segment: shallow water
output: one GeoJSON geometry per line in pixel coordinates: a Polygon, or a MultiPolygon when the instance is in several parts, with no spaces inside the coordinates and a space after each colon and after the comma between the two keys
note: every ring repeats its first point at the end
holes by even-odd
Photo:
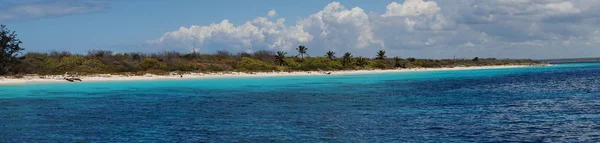
{"type": "Polygon", "coordinates": [[[350,75],[213,79],[187,80],[64,83],[0,86],[0,142],[131,142],[135,141],[198,142],[453,142],[600,142],[600,63],[579,63],[575,64],[563,64],[547,67],[535,67],[504,69],[416,72],[350,75]]]}

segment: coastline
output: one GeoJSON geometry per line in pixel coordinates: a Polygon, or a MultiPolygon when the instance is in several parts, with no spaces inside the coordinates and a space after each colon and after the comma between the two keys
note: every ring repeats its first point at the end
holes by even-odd
{"type": "MultiPolygon", "coordinates": [[[[330,71],[306,71],[284,72],[255,72],[251,73],[235,72],[202,73],[187,73],[182,75],[182,77],[179,75],[146,75],[134,76],[114,75],[104,74],[81,76],[82,82],[120,81],[132,81],[155,80],[165,80],[198,79],[226,78],[245,77],[268,77],[291,76],[316,76],[339,75],[370,74],[386,73],[407,72],[445,71],[466,70],[500,69],[544,66],[552,66],[549,64],[542,64],[540,65],[509,65],[487,66],[458,67],[446,68],[419,68],[403,69],[371,70],[352,70],[330,71]]],[[[46,83],[62,83],[69,82],[65,80],[63,75],[50,75],[48,76],[25,76],[22,78],[14,78],[0,77],[0,86],[5,85],[20,85],[46,83]]]]}

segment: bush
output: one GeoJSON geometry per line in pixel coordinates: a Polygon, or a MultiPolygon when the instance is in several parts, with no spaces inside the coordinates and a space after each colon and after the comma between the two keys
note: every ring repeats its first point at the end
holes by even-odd
{"type": "Polygon", "coordinates": [[[363,68],[367,65],[369,64],[369,60],[368,62],[369,59],[361,57],[357,57],[359,58],[356,58],[356,66],[360,67],[358,68],[363,68]]]}
{"type": "Polygon", "coordinates": [[[185,61],[187,60],[176,59],[167,64],[168,66],[169,71],[186,71],[195,70],[195,64],[191,62],[185,61]]]}
{"type": "Polygon", "coordinates": [[[387,65],[386,61],[382,60],[375,60],[377,61],[370,62],[368,66],[369,68],[382,69],[387,69],[388,66],[387,65]]]}
{"type": "Polygon", "coordinates": [[[301,59],[297,57],[287,57],[285,58],[284,59],[285,63],[286,63],[288,68],[292,70],[300,70],[301,65],[302,67],[301,59]]]}
{"type": "Polygon", "coordinates": [[[213,64],[207,63],[209,64],[205,64],[203,69],[199,69],[202,70],[212,72],[226,71],[234,69],[232,67],[224,64],[213,64]]]}
{"type": "Polygon", "coordinates": [[[337,61],[328,59],[327,57],[318,57],[314,58],[307,58],[306,57],[305,62],[303,62],[299,68],[301,70],[311,71],[322,70],[334,70],[343,69],[343,67],[341,63],[337,61]]]}
{"type": "Polygon", "coordinates": [[[46,74],[50,74],[56,70],[54,69],[58,66],[58,62],[56,60],[52,59],[49,58],[48,54],[44,53],[37,53],[31,52],[26,54],[25,54],[21,61],[20,65],[17,67],[21,69],[18,69],[20,73],[25,73],[46,74]]]}
{"type": "Polygon", "coordinates": [[[79,68],[86,60],[83,56],[79,56],[75,55],[76,56],[68,56],[61,58],[57,68],[58,68],[59,71],[63,72],[74,71],[79,70],[76,68],[79,68]]]}
{"type": "Polygon", "coordinates": [[[100,61],[95,59],[90,59],[82,63],[82,65],[78,68],[79,70],[77,71],[80,71],[90,73],[100,73],[106,70],[107,68],[107,66],[100,61]]]}
{"type": "Polygon", "coordinates": [[[109,70],[117,72],[135,72],[139,70],[139,65],[133,62],[119,61],[118,62],[114,62],[110,68],[109,66],[109,70]]]}
{"type": "Polygon", "coordinates": [[[143,70],[165,70],[167,68],[167,64],[166,64],[162,62],[158,61],[158,59],[154,58],[146,58],[141,62],[139,63],[139,67],[143,70]]]}
{"type": "Polygon", "coordinates": [[[262,61],[249,58],[245,57],[244,56],[241,60],[241,62],[236,66],[242,70],[249,71],[269,71],[276,70],[276,67],[272,65],[267,64],[262,61]]]}

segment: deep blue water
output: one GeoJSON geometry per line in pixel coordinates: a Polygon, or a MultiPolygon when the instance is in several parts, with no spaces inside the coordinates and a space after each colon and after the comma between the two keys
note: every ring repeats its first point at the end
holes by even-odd
{"type": "Polygon", "coordinates": [[[376,74],[284,77],[150,81],[62,83],[0,86],[0,142],[146,142],[150,141],[167,142],[468,142],[600,142],[600,63],[580,63],[576,64],[563,64],[547,67],[536,67],[505,69],[394,73],[376,74]]]}

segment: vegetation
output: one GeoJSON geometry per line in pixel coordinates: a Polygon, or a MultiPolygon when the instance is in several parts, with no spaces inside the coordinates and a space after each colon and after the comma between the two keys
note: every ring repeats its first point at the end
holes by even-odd
{"type": "Polygon", "coordinates": [[[411,68],[416,68],[420,67],[431,68],[465,66],[475,66],[521,64],[539,64],[534,61],[526,59],[522,60],[506,59],[501,60],[490,58],[458,59],[444,59],[438,60],[409,58],[403,59],[399,57],[387,58],[385,50],[377,51],[374,58],[360,57],[355,57],[347,51],[342,57],[336,57],[334,51],[329,51],[323,56],[312,57],[308,56],[308,47],[300,46],[296,49],[299,54],[295,56],[289,56],[283,51],[268,51],[264,50],[251,53],[242,52],[237,54],[233,54],[227,51],[218,51],[214,54],[202,54],[194,52],[185,54],[176,52],[148,53],[116,53],[104,50],[93,50],[85,54],[75,54],[65,51],[52,51],[47,53],[33,52],[23,54],[19,53],[24,49],[19,46],[22,42],[17,39],[15,33],[6,29],[5,26],[1,26],[0,37],[1,50],[0,57],[0,74],[4,75],[39,74],[45,75],[52,74],[62,74],[66,72],[76,72],[82,74],[111,73],[126,74],[143,74],[147,73],[160,74],[166,74],[173,71],[188,72],[211,72],[234,71],[238,72],[273,71],[302,71],[335,70],[378,69],[411,68]]]}
{"type": "Polygon", "coordinates": [[[299,53],[300,57],[301,55],[301,60],[304,61],[304,56],[307,52],[308,48],[305,48],[307,47],[300,45],[302,46],[300,46],[296,49],[299,53]]]}
{"type": "Polygon", "coordinates": [[[18,61],[17,57],[20,52],[20,51],[25,50],[24,49],[20,47],[21,41],[15,37],[17,36],[15,32],[16,31],[11,31],[7,29],[5,25],[0,25],[0,74],[4,74],[8,73],[8,72],[18,61]]]}
{"type": "Polygon", "coordinates": [[[335,58],[335,52],[331,51],[328,51],[325,56],[327,56],[330,60],[334,60],[335,58]]]}
{"type": "Polygon", "coordinates": [[[393,58],[394,62],[394,66],[395,68],[399,68],[403,66],[401,66],[401,60],[403,60],[399,57],[397,56],[393,58]]]}
{"type": "Polygon", "coordinates": [[[382,60],[386,58],[385,53],[387,53],[383,50],[381,50],[377,52],[377,55],[375,59],[380,60],[382,60]]]}
{"type": "Polygon", "coordinates": [[[19,62],[15,62],[7,74],[62,74],[65,72],[76,72],[84,74],[103,73],[132,73],[136,74],[153,73],[167,73],[173,71],[206,72],[234,71],[241,72],[266,71],[302,71],[335,70],[378,69],[409,68],[417,68],[419,67],[430,68],[469,66],[504,65],[513,64],[537,64],[537,62],[525,59],[521,60],[508,59],[502,60],[494,59],[480,58],[476,61],[469,59],[444,59],[440,60],[426,59],[418,59],[412,58],[402,59],[398,57],[381,59],[372,59],[364,57],[355,57],[350,53],[345,53],[341,58],[331,58],[327,56],[309,57],[302,58],[297,56],[286,56],[285,52],[260,51],[253,53],[241,53],[236,55],[228,54],[224,51],[218,54],[183,54],[175,52],[168,52],[148,54],[142,53],[113,53],[109,51],[98,51],[90,52],[86,55],[74,54],[67,52],[59,52],[53,51],[48,53],[29,52],[17,58],[19,62]],[[262,55],[267,53],[274,53],[271,55],[262,55]]]}
{"type": "Polygon", "coordinates": [[[350,66],[352,62],[352,57],[353,57],[351,53],[347,52],[346,52],[343,57],[342,62],[343,67],[346,68],[350,66]]]}
{"type": "Polygon", "coordinates": [[[276,56],[275,54],[275,57],[279,66],[283,66],[287,65],[285,63],[285,56],[287,53],[282,51],[278,51],[277,54],[276,56]]]}

